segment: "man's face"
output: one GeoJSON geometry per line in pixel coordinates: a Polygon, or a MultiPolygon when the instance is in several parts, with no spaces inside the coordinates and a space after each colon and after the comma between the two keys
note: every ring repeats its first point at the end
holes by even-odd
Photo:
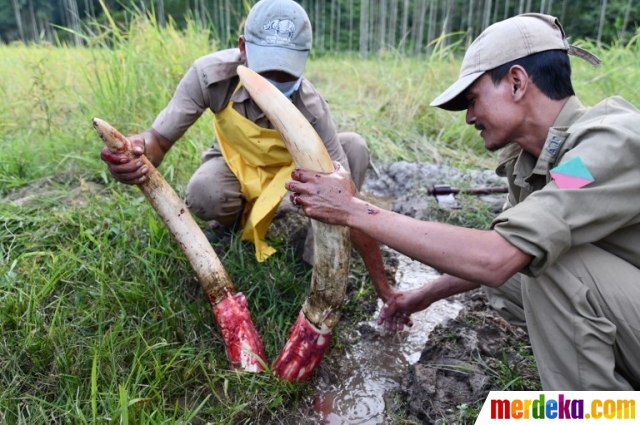
{"type": "Polygon", "coordinates": [[[484,139],[486,148],[490,151],[495,151],[516,140],[518,136],[518,130],[521,124],[520,109],[514,101],[513,94],[514,88],[506,77],[496,86],[486,72],[466,90],[465,95],[468,101],[468,107],[466,117],[467,124],[472,125],[480,132],[480,136],[484,139]]]}

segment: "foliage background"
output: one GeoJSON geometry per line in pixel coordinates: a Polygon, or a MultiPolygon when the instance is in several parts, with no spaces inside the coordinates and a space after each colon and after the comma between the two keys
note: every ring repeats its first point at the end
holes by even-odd
{"type": "MultiPolygon", "coordinates": [[[[627,41],[635,33],[640,17],[640,8],[638,0],[584,0],[578,1],[560,0],[299,0],[311,18],[315,38],[314,49],[315,53],[357,51],[363,56],[382,50],[397,50],[418,55],[429,53],[434,44],[471,40],[492,22],[525,12],[540,12],[558,16],[568,35],[575,39],[585,39],[607,44],[619,41],[627,41]],[[442,33],[449,36],[441,39],[442,33]]],[[[241,29],[243,19],[255,0],[0,0],[0,41],[6,43],[17,40],[37,42],[66,41],[77,45],[84,43],[80,33],[91,22],[106,22],[105,10],[109,10],[115,22],[126,26],[133,16],[143,13],[152,13],[161,26],[173,21],[177,29],[183,29],[191,22],[197,22],[225,47],[234,46],[241,29]],[[61,27],[71,29],[65,32],[61,27]]]]}

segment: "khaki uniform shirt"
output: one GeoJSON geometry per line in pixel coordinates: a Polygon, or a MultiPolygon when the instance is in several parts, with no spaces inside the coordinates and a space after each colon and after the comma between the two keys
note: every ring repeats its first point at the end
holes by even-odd
{"type": "Polygon", "coordinates": [[[515,246],[533,257],[530,263],[522,272],[537,277],[573,246],[591,243],[640,268],[640,111],[620,97],[607,98],[591,108],[585,108],[576,97],[570,97],[550,130],[539,158],[534,157],[514,144],[506,147],[500,152],[497,173],[508,178],[509,194],[505,209],[492,223],[492,228],[515,246]],[[576,157],[580,158],[594,178],[593,182],[579,189],[560,189],[548,172],[558,165],[576,157]]]}
{"type": "MultiPolygon", "coordinates": [[[[169,103],[152,124],[152,128],[173,143],[178,140],[202,114],[208,109],[215,113],[224,109],[231,100],[233,108],[242,115],[263,128],[274,129],[273,125],[250,97],[246,89],[242,87],[236,91],[239,81],[236,70],[238,65],[244,65],[240,57],[240,50],[236,48],[216,52],[197,59],[182,79],[169,103]]],[[[325,145],[331,158],[339,162],[349,172],[349,165],[346,155],[339,141],[336,127],[331,117],[327,103],[310,82],[303,78],[300,87],[290,98],[296,107],[311,124],[325,145]]]]}

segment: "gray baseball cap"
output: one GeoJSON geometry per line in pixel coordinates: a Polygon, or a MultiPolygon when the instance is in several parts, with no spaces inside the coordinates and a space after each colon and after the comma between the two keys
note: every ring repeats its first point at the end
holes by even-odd
{"type": "Polygon", "coordinates": [[[253,6],[248,15],[245,23],[244,34],[248,67],[257,73],[274,70],[283,71],[297,77],[302,76],[312,44],[312,33],[311,24],[306,12],[299,4],[292,0],[261,0],[253,6]]]}
{"type": "Polygon", "coordinates": [[[566,39],[565,32],[556,17],[535,13],[526,13],[496,23],[488,27],[475,39],[466,52],[460,70],[459,79],[429,104],[452,112],[467,109],[467,102],[464,96],[464,91],[484,73],[517,59],[536,53],[549,50],[565,50],[569,54],[582,58],[595,66],[600,63],[600,58],[581,48],[569,44],[566,39]]]}

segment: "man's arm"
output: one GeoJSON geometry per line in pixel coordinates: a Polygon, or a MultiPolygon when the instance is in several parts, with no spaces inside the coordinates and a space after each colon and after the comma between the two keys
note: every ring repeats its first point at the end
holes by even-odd
{"type": "Polygon", "coordinates": [[[454,226],[442,223],[422,221],[383,209],[357,198],[354,185],[349,175],[336,164],[337,172],[326,174],[297,169],[292,174],[293,180],[286,183],[287,189],[298,194],[297,200],[307,216],[327,223],[345,225],[360,231],[408,256],[433,267],[441,272],[469,281],[495,287],[500,285],[530,262],[531,257],[511,244],[495,231],[485,231],[454,226]]]}
{"type": "Polygon", "coordinates": [[[373,283],[377,296],[385,302],[392,297],[395,292],[387,280],[379,245],[377,241],[365,233],[351,227],[350,234],[352,245],[361,256],[373,283]]]}

